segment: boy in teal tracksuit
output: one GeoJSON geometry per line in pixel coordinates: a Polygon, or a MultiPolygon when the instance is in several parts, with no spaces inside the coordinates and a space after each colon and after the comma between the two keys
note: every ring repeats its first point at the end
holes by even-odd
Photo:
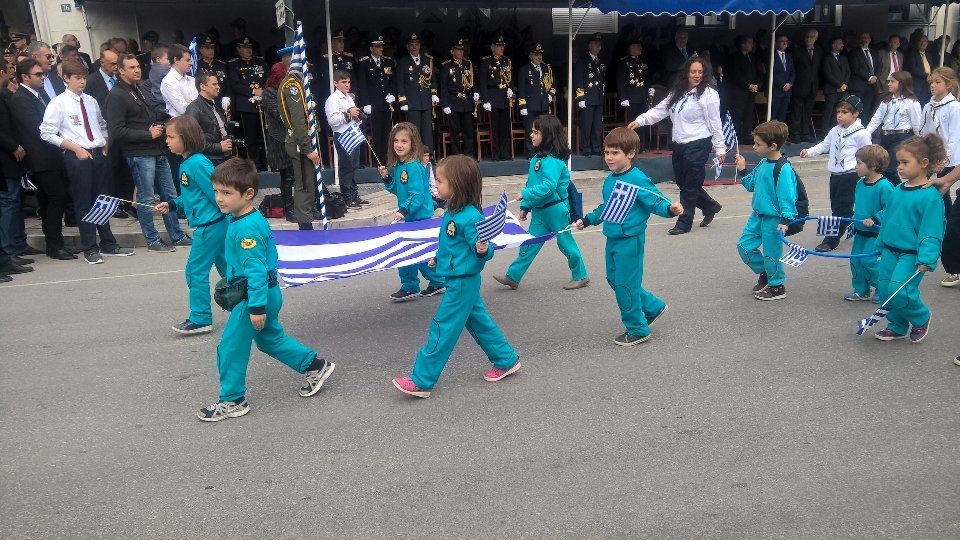
{"type": "Polygon", "coordinates": [[[283,301],[277,278],[277,251],[268,221],[251,205],[257,189],[257,171],[252,162],[235,157],[217,167],[213,177],[220,209],[231,214],[225,241],[226,281],[232,285],[246,280],[246,294],[232,309],[217,349],[217,362],[220,384],[219,401],[198,411],[198,419],[205,421],[217,421],[246,414],[250,410],[246,400],[246,375],[252,341],[256,343],[258,349],[306,376],[307,384],[298,391],[301,397],[315,395],[336,366],[318,357],[317,353],[285,334],[278,318],[283,301]]]}
{"type": "MultiPolygon", "coordinates": [[[[854,238],[851,250],[851,256],[877,252],[876,243],[880,229],[878,215],[884,209],[893,190],[894,186],[883,174],[889,162],[889,155],[881,145],[868,145],[857,151],[857,173],[862,176],[855,187],[854,204],[854,238]]],[[[879,258],[875,256],[849,258],[852,280],[852,290],[843,297],[846,301],[871,300],[877,301],[870,288],[877,289],[877,269],[879,258]]]]}
{"type": "MultiPolygon", "coordinates": [[[[782,160],[781,148],[787,137],[788,129],[782,122],[772,121],[758,125],[753,132],[754,141],[753,150],[763,157],[751,173],[742,178],[741,183],[749,192],[753,192],[752,203],[752,213],[749,217],[737,246],[741,259],[760,277],[753,289],[754,297],[759,300],[776,300],[785,298],[785,272],[781,261],[782,247],[781,234],[787,230],[787,225],[796,218],[797,186],[797,177],[790,163],[785,161],[780,167],[778,178],[774,178],[774,171],[778,161],[782,160]]],[[[735,160],[739,172],[745,171],[745,158],[739,154],[735,160]]]]}
{"type": "MultiPolygon", "coordinates": [[[[433,217],[435,209],[427,169],[418,161],[413,160],[396,164],[390,177],[384,179],[386,190],[397,196],[398,204],[396,219],[407,222],[426,220],[433,217]]],[[[399,302],[415,299],[419,296],[428,297],[443,293],[445,286],[442,278],[426,262],[398,268],[401,281],[401,289],[390,295],[391,300],[399,302]],[[428,287],[421,291],[418,273],[428,280],[428,287]]]]}
{"type": "Polygon", "coordinates": [[[643,172],[631,165],[639,149],[639,138],[635,131],[620,126],[611,131],[604,140],[605,161],[612,171],[604,181],[602,189],[603,202],[594,210],[575,223],[578,229],[599,223],[614,186],[618,181],[639,186],[635,201],[621,224],[603,221],[603,233],[606,238],[606,279],[615,294],[625,332],[613,339],[616,344],[622,346],[633,346],[649,339],[650,333],[649,325],[665,311],[667,306],[663,300],[642,287],[646,223],[652,213],[667,218],[681,214],[683,210],[681,203],[670,203],[643,172]]]}

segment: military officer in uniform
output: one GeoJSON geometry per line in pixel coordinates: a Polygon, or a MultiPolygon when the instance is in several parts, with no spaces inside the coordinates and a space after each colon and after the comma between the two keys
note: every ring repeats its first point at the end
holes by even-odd
{"type": "Polygon", "coordinates": [[[280,115],[287,129],[285,140],[285,150],[291,158],[294,171],[294,215],[300,230],[312,230],[313,206],[317,189],[315,169],[320,163],[319,154],[315,152],[309,136],[308,117],[303,81],[302,63],[292,62],[286,76],[281,82],[277,96],[280,115]]]}
{"type": "Polygon", "coordinates": [[[475,88],[473,67],[469,59],[465,59],[466,38],[461,38],[451,46],[451,59],[446,61],[441,65],[440,82],[441,105],[449,120],[452,154],[465,154],[475,157],[475,143],[473,121],[476,111],[477,103],[480,97],[475,88]]]}
{"type": "Polygon", "coordinates": [[[439,101],[434,59],[429,55],[421,53],[421,41],[417,34],[413,32],[407,40],[407,48],[410,54],[398,61],[397,85],[398,89],[398,101],[401,111],[406,112],[406,119],[417,127],[428,152],[434,154],[433,129],[433,108],[439,101]]]}
{"type": "Polygon", "coordinates": [[[226,63],[220,60],[216,59],[216,43],[210,35],[202,35],[198,37],[199,48],[199,56],[196,68],[197,74],[201,71],[207,71],[216,75],[221,89],[220,97],[230,97],[230,86],[227,81],[228,73],[228,67],[226,63]]]}
{"type": "Polygon", "coordinates": [[[383,56],[384,42],[383,36],[379,36],[370,43],[370,55],[360,59],[357,73],[358,83],[358,102],[364,113],[370,117],[371,125],[370,133],[373,137],[372,146],[378,158],[382,161],[386,159],[387,139],[392,126],[392,115],[396,98],[396,63],[392,58],[383,56]]]}
{"type": "Polygon", "coordinates": [[[264,169],[260,148],[260,142],[262,137],[260,121],[257,106],[251,99],[259,100],[262,95],[267,71],[265,63],[262,57],[253,56],[252,42],[247,36],[238,41],[236,49],[239,57],[229,60],[227,77],[232,98],[233,108],[240,120],[249,157],[256,162],[260,169],[264,169]]]}
{"type": "Polygon", "coordinates": [[[479,74],[480,80],[479,90],[484,109],[490,113],[491,121],[491,135],[493,146],[492,160],[497,161],[510,160],[511,130],[511,110],[514,93],[512,85],[512,67],[510,59],[504,55],[505,43],[504,37],[500,35],[490,45],[492,54],[482,58],[479,74]]]}
{"type": "MultiPolygon", "coordinates": [[[[625,108],[625,118],[627,122],[631,121],[647,110],[650,96],[647,84],[649,68],[645,60],[642,56],[643,50],[639,38],[633,38],[629,44],[628,55],[620,59],[617,71],[617,89],[621,107],[625,108]]],[[[638,132],[641,142],[641,148],[645,148],[647,130],[639,127],[638,132]]]]}
{"type": "Polygon", "coordinates": [[[536,117],[548,113],[552,102],[556,96],[556,89],[553,83],[553,73],[551,67],[543,62],[543,45],[535,42],[529,54],[530,62],[518,72],[517,80],[518,94],[518,105],[522,117],[526,134],[525,145],[528,156],[532,156],[533,148],[529,135],[536,117]]]}
{"type": "Polygon", "coordinates": [[[581,151],[583,155],[602,155],[602,118],[603,102],[605,90],[606,65],[598,58],[602,47],[602,35],[598,31],[588,40],[588,54],[577,62],[574,67],[574,81],[575,93],[574,100],[580,109],[580,127],[581,151]]]}

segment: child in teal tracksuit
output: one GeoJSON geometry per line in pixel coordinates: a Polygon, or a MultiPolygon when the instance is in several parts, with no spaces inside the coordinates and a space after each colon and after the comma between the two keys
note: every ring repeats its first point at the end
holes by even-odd
{"type": "Polygon", "coordinates": [[[246,400],[246,375],[252,341],[256,343],[258,349],[306,376],[306,384],[298,390],[301,397],[308,397],[316,394],[335,368],[334,364],[318,357],[317,353],[285,334],[279,320],[282,298],[276,274],[278,255],[268,220],[253,207],[252,201],[256,194],[258,177],[255,165],[249,160],[234,158],[218,166],[212,176],[218,204],[223,212],[231,214],[225,241],[226,283],[241,288],[242,294],[236,303],[224,307],[231,310],[217,349],[217,365],[220,383],[220,393],[218,402],[197,411],[198,419],[213,422],[247,414],[250,408],[246,400]]]}
{"type": "MultiPolygon", "coordinates": [[[[750,174],[742,177],[742,185],[752,194],[752,213],[749,217],[737,246],[741,259],[759,276],[757,284],[752,288],[755,299],[768,301],[786,298],[784,266],[780,260],[783,246],[780,235],[787,231],[788,224],[796,218],[797,186],[797,177],[790,163],[782,158],[781,149],[788,135],[788,127],[783,123],[776,120],[759,124],[753,132],[754,141],[753,150],[763,157],[750,174]],[[781,164],[777,179],[773,175],[779,161],[781,164]]],[[[745,171],[745,158],[739,154],[735,159],[738,171],[745,171]]]]}
{"type": "Polygon", "coordinates": [[[172,152],[184,158],[179,169],[180,195],[170,201],[158,204],[154,209],[161,213],[178,212],[183,214],[193,229],[193,242],[184,271],[189,293],[190,312],[188,318],[173,327],[174,331],[182,335],[191,335],[211,332],[213,319],[210,303],[210,268],[214,265],[222,278],[225,272],[224,245],[228,222],[216,203],[211,177],[214,167],[211,161],[202,154],[205,141],[203,133],[197,121],[191,116],[180,116],[172,119],[166,126],[166,142],[172,152]]]}
{"type": "Polygon", "coordinates": [[[394,378],[392,382],[397,389],[406,394],[422,398],[429,397],[465,327],[493,364],[493,368],[483,374],[486,381],[495,382],[517,372],[521,366],[518,355],[488,314],[480,295],[481,273],[486,262],[492,258],[494,250],[488,243],[478,241],[477,224],[484,219],[480,209],[482,181],[478,164],[474,159],[463,155],[452,155],[438,162],[436,172],[438,195],[448,203],[440,230],[438,250],[432,264],[440,275],[446,278],[446,292],[430,324],[427,342],[418,354],[410,376],[394,378]]]}
{"type": "MultiPolygon", "coordinates": [[[[860,149],[857,153],[857,172],[861,177],[855,189],[854,206],[854,239],[850,255],[862,255],[877,252],[876,242],[880,229],[877,216],[885,207],[894,186],[884,175],[890,160],[889,154],[882,146],[871,144],[860,149]]],[[[843,297],[847,301],[876,300],[870,288],[877,289],[877,266],[880,259],[876,256],[855,256],[850,258],[850,265],[852,280],[852,290],[843,297]]]]}
{"type": "MultiPolygon", "coordinates": [[[[569,225],[570,213],[568,190],[570,182],[570,172],[565,161],[570,154],[559,118],[552,115],[542,115],[534,120],[530,137],[537,154],[531,159],[526,186],[517,197],[521,202],[520,220],[524,221],[528,213],[533,213],[528,233],[536,236],[541,236],[563,230],[569,225]]],[[[572,274],[571,281],[563,286],[566,291],[588,286],[589,280],[582,256],[576,241],[569,231],[556,236],[557,246],[566,258],[572,274]]],[[[493,276],[497,281],[515,290],[542,247],[542,242],[520,247],[517,257],[503,276],[493,276]]]]}
{"type": "Polygon", "coordinates": [[[632,346],[646,341],[650,335],[649,325],[667,310],[667,303],[642,287],[646,223],[652,213],[667,218],[682,214],[683,208],[680,203],[670,203],[643,172],[633,166],[632,162],[639,150],[639,138],[635,131],[624,127],[617,127],[604,138],[604,158],[612,173],[607,176],[602,187],[603,202],[593,211],[574,223],[578,229],[599,224],[617,181],[638,186],[635,200],[621,223],[603,221],[603,233],[606,238],[606,278],[615,295],[625,332],[614,338],[614,343],[621,346],[632,346]]]}
{"type": "MultiPolygon", "coordinates": [[[[414,222],[433,218],[435,208],[431,192],[428,172],[420,160],[425,151],[416,127],[408,122],[401,122],[392,129],[389,138],[392,142],[387,163],[394,168],[388,177],[388,169],[382,165],[378,168],[384,180],[386,190],[398,197],[398,209],[395,216],[397,221],[414,222]]],[[[443,293],[445,288],[443,279],[425,263],[419,263],[398,268],[401,281],[401,289],[390,295],[391,301],[402,302],[443,293]],[[428,280],[428,287],[421,291],[418,272],[428,280]]]]}
{"type": "Polygon", "coordinates": [[[877,243],[881,250],[881,257],[878,269],[878,292],[883,308],[887,310],[888,326],[875,334],[875,338],[885,341],[908,338],[911,343],[918,343],[926,337],[930,328],[931,313],[920,297],[919,285],[924,273],[933,270],[940,255],[944,232],[945,212],[941,194],[930,178],[947,159],[944,143],[937,135],[930,134],[920,137],[913,137],[900,145],[897,152],[898,172],[903,182],[893,189],[886,207],[877,218],[881,228],[877,243]]]}

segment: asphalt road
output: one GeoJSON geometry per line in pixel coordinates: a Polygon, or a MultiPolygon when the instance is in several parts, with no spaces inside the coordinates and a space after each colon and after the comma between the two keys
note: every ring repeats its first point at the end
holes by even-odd
{"type": "MultiPolygon", "coordinates": [[[[570,293],[559,288],[570,277],[556,247],[547,245],[518,291],[504,291],[489,276],[506,268],[514,253],[500,253],[486,268],[483,294],[489,308],[523,358],[522,372],[497,384],[482,381],[487,362],[469,336],[463,339],[431,399],[417,400],[398,394],[388,381],[409,371],[439,298],[394,305],[385,298],[399,287],[394,271],[286,290],[282,320],[288,332],[338,364],[319,396],[305,400],[296,395],[301,377],[256,351],[249,368],[251,415],[211,425],[196,421],[195,410],[216,398],[215,346],[226,314],[218,311],[214,335],[178,339],[169,327],[185,317],[186,291],[181,270],[186,253],[138,255],[96,266],[39,259],[36,271],[0,288],[0,332],[3,354],[0,383],[0,536],[5,538],[566,537],[727,538],[960,537],[960,414],[960,370],[950,362],[959,351],[960,291],[939,288],[940,270],[921,287],[934,312],[931,335],[919,346],[855,336],[856,322],[874,310],[874,304],[843,302],[850,278],[845,261],[815,258],[788,274],[788,300],[758,303],[750,294],[755,278],[739,260],[735,245],[749,210],[749,195],[738,186],[711,188],[725,209],[712,226],[681,237],[667,237],[668,221],[655,218],[648,231],[645,285],[668,301],[669,313],[654,326],[653,340],[631,349],[619,348],[610,340],[622,331],[612,294],[603,278],[603,239],[596,231],[578,236],[593,280],[591,287],[570,293]]],[[[814,209],[827,207],[825,186],[806,178],[814,209]]],[[[809,248],[817,243],[811,231],[799,237],[809,248]]]]}

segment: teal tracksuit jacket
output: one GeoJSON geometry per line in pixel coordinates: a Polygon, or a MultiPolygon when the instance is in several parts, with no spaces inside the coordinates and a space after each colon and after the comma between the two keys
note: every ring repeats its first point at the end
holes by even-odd
{"type": "MultiPolygon", "coordinates": [[[[416,160],[403,163],[398,163],[394,168],[389,179],[385,179],[385,189],[396,196],[398,200],[398,212],[404,215],[404,221],[409,222],[425,220],[432,218],[435,210],[429,183],[429,174],[423,165],[416,160]]],[[[439,288],[444,286],[444,281],[425,262],[398,268],[402,289],[409,292],[416,293],[420,292],[420,282],[418,273],[428,280],[430,286],[439,288]]]]}

